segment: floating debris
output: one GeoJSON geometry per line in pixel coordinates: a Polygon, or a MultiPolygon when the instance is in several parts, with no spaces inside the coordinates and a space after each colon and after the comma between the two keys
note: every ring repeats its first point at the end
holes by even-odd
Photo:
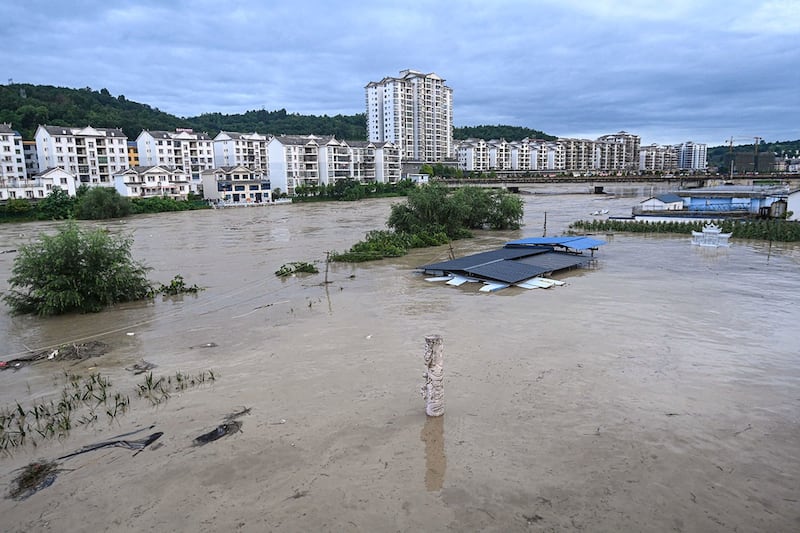
{"type": "Polygon", "coordinates": [[[195,446],[201,446],[237,432],[241,430],[242,423],[238,421],[230,421],[219,425],[214,430],[196,437],[193,442],[195,446]]]}
{"type": "Polygon", "coordinates": [[[91,341],[84,343],[73,343],[62,345],[55,349],[48,349],[14,359],[6,361],[4,365],[0,365],[0,369],[17,369],[23,366],[31,364],[45,360],[50,361],[78,361],[103,355],[109,350],[109,345],[100,341],[91,341]]]}
{"type": "Polygon", "coordinates": [[[163,434],[163,432],[156,432],[144,438],[136,440],[124,440],[120,439],[110,440],[95,444],[85,446],[77,451],[58,458],[60,460],[66,459],[78,455],[99,449],[109,447],[121,447],[133,450],[138,450],[133,455],[135,456],[152,443],[159,439],[163,434]]]}
{"type": "Polygon", "coordinates": [[[143,359],[140,361],[135,363],[130,367],[126,367],[126,370],[130,371],[134,373],[134,375],[138,375],[151,370],[158,366],[143,359]]]}
{"type": "Polygon", "coordinates": [[[39,491],[53,484],[59,471],[59,464],[54,461],[41,460],[32,462],[23,468],[21,474],[12,481],[12,486],[7,497],[16,500],[24,500],[39,491]]]}
{"type": "Polygon", "coordinates": [[[201,446],[240,431],[243,423],[236,419],[251,412],[251,408],[245,408],[241,410],[227,415],[222,423],[210,432],[203,434],[195,438],[193,442],[195,446],[201,446]]]}

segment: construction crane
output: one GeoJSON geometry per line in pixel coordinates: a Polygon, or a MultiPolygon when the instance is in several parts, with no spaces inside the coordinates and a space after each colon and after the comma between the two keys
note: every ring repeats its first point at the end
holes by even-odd
{"type": "MultiPolygon", "coordinates": [[[[735,141],[750,141],[749,137],[732,137],[728,140],[729,144],[730,170],[730,177],[732,178],[735,170],[734,163],[735,160],[733,147],[735,141]]],[[[758,147],[762,138],[758,136],[751,137],[754,141],[753,166],[754,172],[758,172],[758,147]]]]}

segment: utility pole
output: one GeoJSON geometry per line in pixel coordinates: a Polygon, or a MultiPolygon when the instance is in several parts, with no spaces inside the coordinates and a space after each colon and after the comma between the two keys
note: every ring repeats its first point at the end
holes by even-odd
{"type": "Polygon", "coordinates": [[[733,149],[733,141],[734,141],[733,137],[731,137],[729,142],[729,146],[730,168],[730,173],[729,178],[733,180],[734,170],[734,163],[735,159],[733,149]]]}
{"type": "Polygon", "coordinates": [[[761,138],[755,135],[754,140],[754,173],[758,173],[758,149],[761,138]]]}

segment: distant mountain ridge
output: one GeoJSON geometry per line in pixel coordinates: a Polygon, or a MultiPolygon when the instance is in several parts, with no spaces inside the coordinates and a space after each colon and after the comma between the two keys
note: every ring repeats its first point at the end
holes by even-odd
{"type": "MultiPolygon", "coordinates": [[[[91,126],[122,129],[130,140],[135,140],[142,130],[160,130],[173,131],[177,128],[189,128],[215,136],[219,131],[256,132],[267,134],[305,134],[332,135],[345,140],[366,140],[366,115],[362,113],[351,115],[320,116],[289,113],[284,109],[272,111],[252,110],[239,114],[206,113],[193,117],[179,117],[162,111],[149,105],[129,100],[123,95],[113,96],[107,89],[93,90],[88,87],[80,89],[30,84],[0,85],[0,122],[9,123],[22,134],[24,139],[33,139],[39,124],[66,126],[91,126]]],[[[551,139],[556,137],[531,128],[499,125],[454,128],[454,139],[473,138],[519,140],[525,137],[551,139]]]]}

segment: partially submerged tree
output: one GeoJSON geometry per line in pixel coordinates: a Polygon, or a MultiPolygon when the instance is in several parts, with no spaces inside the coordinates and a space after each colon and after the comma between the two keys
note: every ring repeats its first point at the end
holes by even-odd
{"type": "Polygon", "coordinates": [[[475,187],[462,187],[452,192],[442,185],[432,184],[409,190],[407,203],[393,205],[387,225],[397,232],[406,233],[433,232],[444,232],[451,238],[457,239],[469,236],[471,229],[481,229],[487,226],[492,229],[519,229],[523,215],[523,204],[519,198],[504,191],[491,191],[475,187]]]}
{"type": "Polygon", "coordinates": [[[15,313],[32,313],[44,316],[74,312],[96,312],[115,303],[143,299],[149,295],[152,288],[145,275],[148,268],[132,259],[130,251],[132,239],[128,237],[116,237],[101,229],[83,230],[73,221],[69,221],[54,236],[40,235],[39,240],[22,246],[15,259],[9,284],[12,289],[2,297],[15,313]]]}
{"type": "Polygon", "coordinates": [[[55,185],[48,196],[38,202],[38,215],[40,219],[47,220],[59,220],[71,218],[75,202],[75,198],[70,196],[68,192],[55,185]]]}
{"type": "Polygon", "coordinates": [[[78,195],[78,199],[75,211],[76,218],[81,219],[96,219],[121,218],[127,216],[131,211],[131,204],[129,199],[120,195],[117,190],[110,187],[93,187],[78,195]]]}

